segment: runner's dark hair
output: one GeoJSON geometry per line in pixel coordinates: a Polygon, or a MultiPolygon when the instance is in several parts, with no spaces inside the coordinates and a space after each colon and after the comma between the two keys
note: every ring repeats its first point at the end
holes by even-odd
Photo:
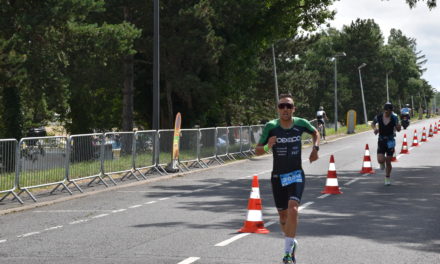
{"type": "Polygon", "coordinates": [[[285,94],[280,94],[279,97],[279,99],[287,98],[291,98],[293,101],[293,98],[291,94],[289,93],[283,93],[285,94]]]}

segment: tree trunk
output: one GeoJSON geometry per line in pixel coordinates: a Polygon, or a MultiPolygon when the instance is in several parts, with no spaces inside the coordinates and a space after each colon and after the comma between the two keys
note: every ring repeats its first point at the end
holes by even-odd
{"type": "MultiPolygon", "coordinates": [[[[134,55],[127,55],[124,59],[124,75],[123,98],[123,102],[122,109],[123,107],[122,118],[122,131],[133,131],[133,104],[134,84],[133,86],[134,80],[134,55]]],[[[124,7],[124,19],[130,22],[131,18],[131,15],[128,7],[124,7]]]]}

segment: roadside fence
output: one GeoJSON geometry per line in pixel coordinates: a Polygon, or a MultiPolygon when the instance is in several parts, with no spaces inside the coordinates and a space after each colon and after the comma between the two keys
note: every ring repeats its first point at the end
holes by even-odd
{"type": "MultiPolygon", "coordinates": [[[[20,196],[25,192],[34,202],[38,201],[30,190],[37,188],[56,186],[49,191],[51,195],[57,190],[73,194],[69,187],[74,186],[79,192],[83,192],[83,186],[90,186],[94,183],[108,187],[108,181],[115,185],[119,182],[131,178],[138,180],[147,179],[150,174],[155,174],[159,176],[168,174],[166,166],[172,162],[172,153],[174,130],[153,130],[130,132],[113,132],[72,135],[68,137],[59,136],[49,137],[35,137],[23,138],[19,141],[12,139],[0,139],[0,202],[10,195],[19,202],[24,203],[20,196]]],[[[252,157],[264,126],[241,126],[188,129],[182,129],[180,139],[178,167],[180,171],[185,171],[223,164],[225,161],[252,157]]]]}

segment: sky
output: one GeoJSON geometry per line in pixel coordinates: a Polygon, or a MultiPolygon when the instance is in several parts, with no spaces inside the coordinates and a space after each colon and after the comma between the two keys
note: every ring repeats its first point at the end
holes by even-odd
{"type": "Polygon", "coordinates": [[[334,3],[331,9],[337,11],[335,20],[331,21],[329,25],[341,30],[343,25],[348,25],[357,18],[366,19],[373,19],[380,26],[386,42],[391,28],[400,29],[405,36],[416,39],[417,46],[416,49],[426,56],[427,62],[423,67],[428,69],[423,73],[422,78],[428,81],[430,85],[440,91],[440,5],[436,8],[429,10],[423,1],[419,2],[415,8],[410,9],[405,0],[391,0],[387,1],[377,0],[342,0],[334,3]]]}

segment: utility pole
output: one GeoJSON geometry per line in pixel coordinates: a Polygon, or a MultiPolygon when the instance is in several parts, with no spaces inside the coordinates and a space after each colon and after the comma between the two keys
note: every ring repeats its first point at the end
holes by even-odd
{"type": "Polygon", "coordinates": [[[278,104],[279,98],[278,86],[277,77],[277,73],[276,62],[275,55],[274,44],[272,44],[272,49],[273,65],[274,76],[275,86],[275,90],[276,104],[278,104]]]}
{"type": "Polygon", "coordinates": [[[160,52],[159,17],[159,0],[154,0],[154,41],[153,39],[154,44],[153,77],[153,121],[152,128],[157,131],[160,127],[160,52]]]}

